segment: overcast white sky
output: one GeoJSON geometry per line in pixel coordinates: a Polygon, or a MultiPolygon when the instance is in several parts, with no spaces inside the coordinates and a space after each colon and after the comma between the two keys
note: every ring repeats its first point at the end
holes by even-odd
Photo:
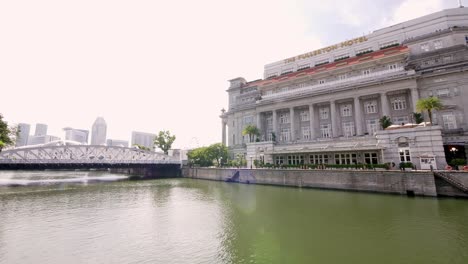
{"type": "Polygon", "coordinates": [[[18,1],[0,0],[0,112],[10,124],[23,122],[33,124],[40,122],[49,124],[49,134],[63,136],[62,127],[89,129],[97,116],[103,116],[108,126],[108,138],[130,140],[131,131],[156,132],[160,130],[169,130],[178,137],[174,146],[182,148],[221,142],[220,110],[227,107],[227,80],[241,76],[249,80],[263,78],[263,65],[368,33],[373,30],[447,8],[458,7],[458,0],[330,0],[326,1],[306,0],[196,0],[175,0],[171,1],[143,0],[126,1],[118,0],[28,0],[18,1]]]}

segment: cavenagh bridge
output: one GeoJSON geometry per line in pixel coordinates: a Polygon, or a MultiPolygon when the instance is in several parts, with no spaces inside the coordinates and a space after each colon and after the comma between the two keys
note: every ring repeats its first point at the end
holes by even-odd
{"type": "Polygon", "coordinates": [[[172,177],[180,175],[180,161],[164,154],[133,148],[93,145],[65,145],[63,146],[36,146],[12,149],[0,152],[0,170],[20,170],[87,169],[110,169],[115,172],[125,173],[149,177],[172,177]]]}

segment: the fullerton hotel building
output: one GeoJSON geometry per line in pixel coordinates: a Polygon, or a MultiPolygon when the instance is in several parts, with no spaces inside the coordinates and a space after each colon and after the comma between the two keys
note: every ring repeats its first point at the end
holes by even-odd
{"type": "MultiPolygon", "coordinates": [[[[465,158],[465,146],[468,141],[468,8],[454,8],[435,13],[376,31],[367,35],[266,65],[264,69],[264,79],[247,82],[244,78],[233,78],[227,91],[229,95],[229,108],[221,114],[223,143],[228,145],[233,156],[243,155],[249,167],[254,159],[273,164],[332,164],[379,163],[392,162],[397,165],[401,162],[411,162],[419,168],[428,169],[429,165],[442,170],[451,158],[465,158]],[[417,99],[438,96],[444,104],[443,109],[433,112],[433,126],[415,126],[414,115],[417,99]],[[253,142],[241,133],[248,124],[258,127],[261,135],[253,142]],[[390,117],[394,125],[391,129],[382,130],[378,120],[384,116],[390,117]]],[[[424,121],[429,121],[426,113],[424,121]]]]}

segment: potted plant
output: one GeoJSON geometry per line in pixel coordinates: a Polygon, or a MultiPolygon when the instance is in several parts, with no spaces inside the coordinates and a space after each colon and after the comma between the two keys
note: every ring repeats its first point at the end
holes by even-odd
{"type": "Polygon", "coordinates": [[[463,166],[466,165],[466,160],[461,158],[455,158],[457,159],[452,159],[449,164],[453,167],[458,168],[458,170],[463,170],[463,166]]]}

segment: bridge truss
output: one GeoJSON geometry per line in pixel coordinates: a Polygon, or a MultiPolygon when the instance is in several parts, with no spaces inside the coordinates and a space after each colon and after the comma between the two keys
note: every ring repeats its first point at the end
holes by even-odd
{"type": "Polygon", "coordinates": [[[132,148],[109,146],[87,145],[68,145],[66,146],[44,146],[12,149],[0,152],[0,164],[110,164],[108,165],[117,164],[177,164],[181,162],[165,154],[148,151],[132,148]]]}

